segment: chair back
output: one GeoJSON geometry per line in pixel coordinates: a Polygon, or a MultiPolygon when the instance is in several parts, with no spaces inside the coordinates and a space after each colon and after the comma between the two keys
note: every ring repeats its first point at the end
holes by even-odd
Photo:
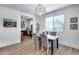
{"type": "Polygon", "coordinates": [[[36,45],[38,44],[38,37],[36,33],[33,33],[32,35],[32,39],[35,46],[36,45]]]}
{"type": "Polygon", "coordinates": [[[48,43],[47,36],[43,34],[41,34],[41,42],[43,47],[47,48],[48,47],[48,43]]]}
{"type": "Polygon", "coordinates": [[[56,36],[56,32],[50,32],[50,35],[56,36]]]}

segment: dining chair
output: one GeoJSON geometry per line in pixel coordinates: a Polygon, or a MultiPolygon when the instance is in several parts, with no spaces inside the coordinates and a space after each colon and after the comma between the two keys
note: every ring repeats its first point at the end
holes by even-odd
{"type": "Polygon", "coordinates": [[[45,34],[41,34],[41,38],[42,48],[42,52],[44,47],[47,48],[47,55],[49,53],[49,49],[51,46],[50,42],[48,40],[46,35],[45,34]]]}
{"type": "Polygon", "coordinates": [[[56,32],[50,32],[50,35],[56,36],[56,32]]]}
{"type": "MultiPolygon", "coordinates": [[[[53,36],[57,36],[57,33],[55,32],[50,32],[49,34],[53,36]]],[[[57,46],[56,45],[56,42],[58,41],[54,40],[54,42],[52,43],[54,43],[53,47],[57,46]]]]}
{"type": "Polygon", "coordinates": [[[39,48],[39,46],[38,37],[36,33],[33,33],[32,35],[33,45],[34,43],[34,48],[37,47],[37,52],[39,48]]]}

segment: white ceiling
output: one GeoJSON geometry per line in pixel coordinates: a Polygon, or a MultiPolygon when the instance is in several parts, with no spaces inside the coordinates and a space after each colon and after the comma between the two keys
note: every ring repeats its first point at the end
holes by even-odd
{"type": "MultiPolygon", "coordinates": [[[[10,8],[15,9],[19,11],[21,11],[31,14],[35,13],[34,12],[34,10],[37,5],[38,4],[2,4],[1,6],[9,7],[10,8]]],[[[44,7],[45,5],[46,11],[47,13],[53,11],[54,11],[61,8],[69,6],[71,4],[43,4],[44,7]]]]}

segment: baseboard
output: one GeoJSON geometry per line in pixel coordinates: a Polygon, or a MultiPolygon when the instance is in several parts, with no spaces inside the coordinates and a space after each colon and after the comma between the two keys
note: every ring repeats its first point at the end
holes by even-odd
{"type": "Polygon", "coordinates": [[[63,45],[71,48],[78,49],[79,51],[79,48],[78,47],[74,47],[70,45],[62,43],[58,43],[61,45],[63,45]]]}
{"type": "Polygon", "coordinates": [[[0,47],[0,48],[4,48],[17,45],[22,43],[20,42],[16,42],[14,43],[3,46],[0,47]]]}

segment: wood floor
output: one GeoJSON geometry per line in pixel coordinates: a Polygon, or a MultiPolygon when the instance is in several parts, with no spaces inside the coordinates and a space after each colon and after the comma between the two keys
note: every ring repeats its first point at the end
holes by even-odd
{"type": "MultiPolygon", "coordinates": [[[[2,48],[0,48],[0,55],[46,55],[46,50],[45,47],[43,52],[39,47],[39,49],[37,52],[36,48],[33,47],[33,43],[31,37],[29,37],[25,36],[24,39],[24,40],[21,44],[17,44],[15,45],[2,48]]],[[[72,48],[62,45],[59,45],[59,49],[57,50],[58,49],[54,48],[54,55],[79,55],[79,50],[72,48]]],[[[50,56],[50,51],[49,54],[50,56]]]]}

